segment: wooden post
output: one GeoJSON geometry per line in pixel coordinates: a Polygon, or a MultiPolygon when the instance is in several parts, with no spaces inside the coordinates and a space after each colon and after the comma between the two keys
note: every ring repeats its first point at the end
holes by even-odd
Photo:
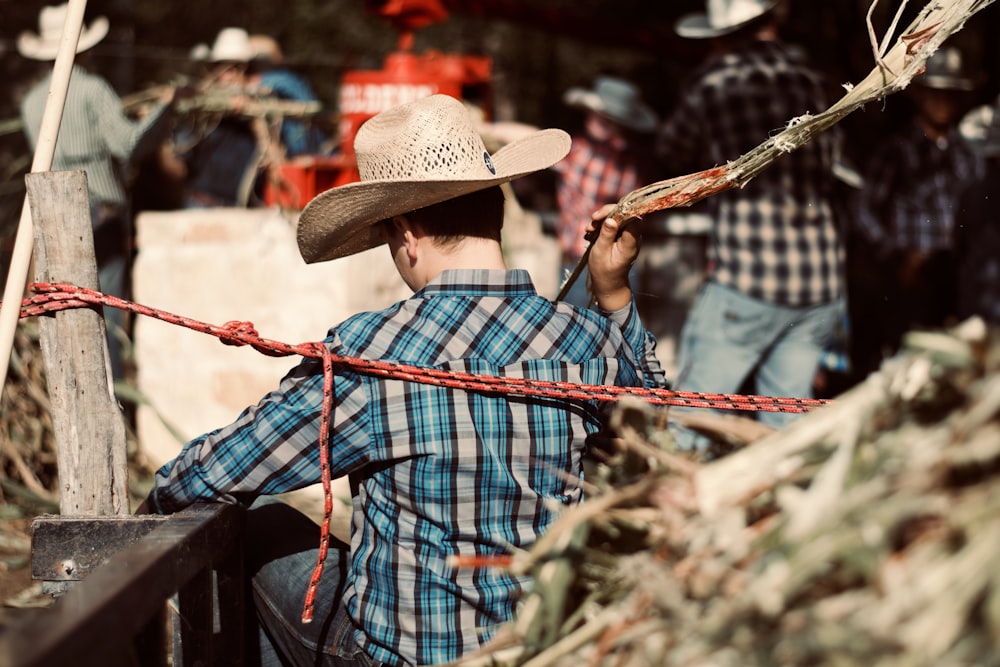
{"type": "MultiPolygon", "coordinates": [[[[130,513],[127,485],[127,462],[124,420],[114,396],[103,316],[99,309],[79,308],[40,317],[41,345],[50,397],[59,476],[60,514],[65,515],[121,515],[130,513]]],[[[65,282],[92,289],[99,289],[86,175],[83,171],[28,173],[26,181],[34,228],[36,280],[43,282],[65,282]]]]}

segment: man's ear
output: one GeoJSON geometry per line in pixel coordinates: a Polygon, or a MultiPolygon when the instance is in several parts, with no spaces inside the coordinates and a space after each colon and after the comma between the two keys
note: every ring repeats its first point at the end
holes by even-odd
{"type": "Polygon", "coordinates": [[[398,215],[393,217],[392,221],[398,233],[402,235],[408,257],[413,261],[417,259],[417,254],[418,242],[423,236],[422,230],[409,218],[405,215],[398,215]]]}

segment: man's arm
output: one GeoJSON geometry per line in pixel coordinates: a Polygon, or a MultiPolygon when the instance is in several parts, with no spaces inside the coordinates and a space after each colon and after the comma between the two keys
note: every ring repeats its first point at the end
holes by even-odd
{"type": "Polygon", "coordinates": [[[629,281],[629,271],[638,255],[641,243],[640,222],[634,219],[621,222],[606,216],[614,209],[615,204],[608,204],[594,213],[591,231],[600,224],[588,258],[588,270],[590,274],[592,292],[601,311],[620,326],[642,370],[644,386],[651,387],[666,385],[665,374],[655,354],[656,340],[645,328],[638,315],[629,281]]]}

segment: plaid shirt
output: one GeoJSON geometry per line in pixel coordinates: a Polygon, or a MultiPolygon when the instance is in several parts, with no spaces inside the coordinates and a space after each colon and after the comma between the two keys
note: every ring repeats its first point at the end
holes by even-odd
{"type": "MultiPolygon", "coordinates": [[[[790,154],[784,155],[740,190],[723,192],[707,200],[715,219],[710,261],[715,281],[755,298],[777,304],[798,307],[830,302],[842,295],[843,249],[830,201],[835,136],[827,131],[790,154]]],[[[731,162],[782,129],[790,120],[806,113],[817,113],[828,108],[828,98],[819,76],[809,69],[791,47],[775,41],[754,42],[742,50],[712,59],[702,67],[659,136],[657,150],[675,175],[731,162]]]]}
{"type": "Polygon", "coordinates": [[[571,149],[567,156],[555,166],[561,177],[557,190],[557,201],[559,208],[558,240],[566,261],[575,261],[582,257],[588,244],[584,236],[593,212],[603,205],[616,202],[630,192],[642,185],[639,161],[629,154],[627,146],[623,143],[596,142],[581,135],[573,138],[571,149]]]}
{"type": "MultiPolygon", "coordinates": [[[[585,436],[599,427],[596,406],[543,399],[502,397],[365,375],[345,370],[336,376],[330,450],[333,477],[349,476],[355,489],[351,560],[345,601],[361,632],[357,639],[369,655],[388,664],[436,664],[450,661],[486,642],[497,625],[512,619],[526,580],[515,579],[499,570],[454,569],[447,560],[456,554],[490,556],[527,548],[553,522],[559,509],[581,501],[580,475],[585,436]]],[[[413,296],[383,311],[358,314],[332,330],[326,342],[335,353],[483,374],[626,386],[657,386],[664,379],[652,353],[653,342],[632,306],[605,316],[538,297],[526,271],[462,270],[445,272],[413,296]]],[[[199,500],[213,500],[232,495],[248,503],[258,494],[274,494],[314,484],[321,479],[316,448],[322,397],[322,370],[320,361],[307,358],[284,378],[278,389],[247,410],[233,424],[190,442],[176,459],[158,471],[151,500],[158,511],[173,511],[199,500]]]]}
{"type": "Polygon", "coordinates": [[[903,250],[916,250],[923,253],[952,248],[955,213],[960,194],[968,184],[982,177],[984,168],[981,160],[955,130],[950,131],[945,140],[939,143],[928,138],[915,120],[905,131],[882,144],[872,156],[865,173],[865,184],[859,195],[858,225],[861,231],[884,255],[903,250]]]}

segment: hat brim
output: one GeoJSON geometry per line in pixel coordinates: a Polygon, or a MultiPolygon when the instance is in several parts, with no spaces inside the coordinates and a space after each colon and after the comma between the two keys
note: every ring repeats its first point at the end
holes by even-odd
{"type": "Polygon", "coordinates": [[[961,91],[966,92],[975,90],[977,86],[977,82],[971,78],[967,78],[939,75],[929,75],[925,74],[914,78],[913,83],[927,88],[931,88],[937,90],[944,90],[961,91]]]}
{"type": "Polygon", "coordinates": [[[778,0],[774,0],[762,6],[759,13],[751,17],[729,26],[715,27],[710,24],[706,13],[696,13],[683,16],[675,23],[674,29],[679,36],[689,39],[707,39],[726,35],[737,31],[773,10],[778,0]]]}
{"type": "Polygon", "coordinates": [[[486,179],[458,180],[382,180],[353,183],[328,190],[314,197],[301,212],[297,230],[297,241],[300,253],[307,264],[327,261],[352,255],[381,245],[384,241],[380,230],[373,226],[379,221],[503,183],[551,167],[565,157],[569,150],[571,142],[569,135],[560,129],[546,129],[510,143],[491,156],[496,172],[496,176],[486,179]]]}
{"type": "MultiPolygon", "coordinates": [[[[17,39],[17,50],[23,57],[34,60],[45,61],[53,60],[57,57],[60,41],[43,40],[39,35],[28,32],[22,32],[17,39]]],[[[105,38],[109,31],[109,20],[105,17],[98,17],[92,21],[90,25],[81,31],[76,50],[77,55],[95,46],[105,38]]]]}
{"type": "Polygon", "coordinates": [[[658,116],[650,107],[642,103],[637,103],[630,108],[631,113],[627,115],[615,113],[608,109],[599,95],[591,90],[580,88],[571,88],[564,93],[563,101],[570,107],[583,110],[592,111],[618,124],[631,130],[644,133],[653,131],[656,127],[658,122],[658,116]]]}

